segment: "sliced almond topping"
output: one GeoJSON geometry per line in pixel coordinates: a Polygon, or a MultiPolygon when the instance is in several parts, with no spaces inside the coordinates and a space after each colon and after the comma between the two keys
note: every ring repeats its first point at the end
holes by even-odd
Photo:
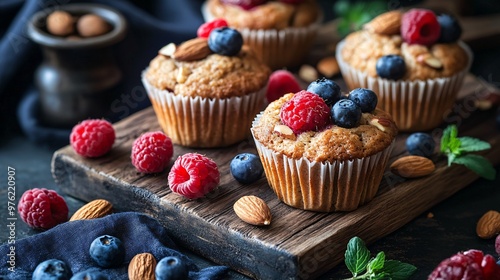
{"type": "Polygon", "coordinates": [[[364,29],[377,34],[392,35],[397,34],[400,32],[402,13],[403,12],[396,10],[387,12],[381,14],[373,19],[371,21],[364,25],[364,29]]]}
{"type": "Polygon", "coordinates": [[[175,54],[176,48],[176,44],[174,43],[169,43],[169,44],[163,47],[159,50],[159,54],[162,55],[169,57],[173,57],[174,52],[175,54]]]}
{"type": "Polygon", "coordinates": [[[429,57],[424,60],[425,64],[435,69],[441,69],[443,66],[442,62],[438,59],[434,57],[430,56],[432,57],[429,57]]]}
{"type": "Polygon", "coordinates": [[[176,77],[176,81],[179,83],[184,83],[187,79],[188,77],[191,73],[190,69],[186,67],[182,66],[179,69],[178,67],[178,72],[176,77]]]}
{"type": "Polygon", "coordinates": [[[291,128],[285,125],[276,125],[273,130],[273,132],[278,134],[287,139],[291,139],[293,140],[296,138],[294,133],[291,128]]]}
{"type": "Polygon", "coordinates": [[[194,61],[203,59],[207,57],[212,52],[208,46],[208,42],[206,38],[200,38],[199,37],[186,41],[177,47],[173,55],[174,59],[178,61],[194,61]]]}
{"type": "Polygon", "coordinates": [[[374,126],[378,128],[380,130],[384,132],[385,132],[387,128],[391,126],[391,121],[387,119],[383,118],[374,118],[369,120],[369,124],[374,126]]]}

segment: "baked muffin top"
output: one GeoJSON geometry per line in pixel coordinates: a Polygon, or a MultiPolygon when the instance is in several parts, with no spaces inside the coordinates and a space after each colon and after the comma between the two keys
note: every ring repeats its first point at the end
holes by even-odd
{"type": "Polygon", "coordinates": [[[422,80],[449,77],[465,69],[470,63],[471,58],[465,49],[465,45],[459,43],[461,29],[457,20],[448,15],[436,15],[431,10],[421,9],[412,9],[405,12],[398,10],[389,11],[381,14],[366,24],[362,30],[349,34],[339,48],[340,54],[338,58],[354,68],[372,77],[383,75],[394,76],[382,78],[409,80],[422,80]],[[397,56],[398,60],[402,59],[404,73],[394,69],[397,73],[387,75],[385,71],[377,73],[376,66],[380,58],[389,55],[397,56]],[[445,23],[445,27],[440,26],[445,23]]]}
{"type": "Polygon", "coordinates": [[[306,131],[292,137],[280,133],[276,133],[275,128],[278,125],[283,125],[280,119],[280,110],[284,103],[292,98],[294,94],[287,94],[279,99],[270,103],[252,127],[252,132],[255,139],[272,151],[282,154],[294,159],[306,158],[310,161],[321,162],[332,162],[338,160],[342,161],[366,157],[377,153],[390,146],[397,134],[397,128],[390,115],[378,109],[370,113],[363,113],[360,124],[356,127],[352,128],[343,128],[335,125],[331,125],[320,131],[306,131]],[[375,121],[380,127],[375,126],[375,121]]]}
{"type": "Polygon", "coordinates": [[[145,73],[145,77],[150,84],[159,89],[170,91],[177,95],[189,96],[194,97],[199,96],[205,98],[225,98],[237,96],[243,96],[258,91],[266,86],[271,70],[256,57],[254,52],[246,46],[243,46],[240,52],[234,56],[226,56],[213,53],[208,55],[203,59],[192,61],[180,61],[166,55],[158,54],[150,63],[145,73]]]}
{"type": "Polygon", "coordinates": [[[248,10],[243,9],[236,5],[225,4],[218,0],[207,0],[207,8],[210,14],[216,18],[223,18],[228,22],[229,26],[236,28],[263,29],[283,29],[289,27],[305,27],[317,21],[320,14],[320,10],[318,5],[315,0],[306,0],[298,4],[290,4],[277,1],[269,1],[265,3],[248,10]]]}
{"type": "Polygon", "coordinates": [[[376,70],[376,64],[378,59],[383,56],[393,54],[402,56],[406,64],[406,72],[402,79],[405,80],[424,80],[451,76],[465,69],[469,62],[469,58],[466,52],[458,43],[434,44],[428,47],[423,45],[405,43],[400,35],[383,35],[374,33],[367,30],[361,30],[350,34],[345,38],[345,42],[341,51],[341,58],[352,67],[363,72],[372,77],[378,77],[376,70]],[[437,59],[442,63],[442,67],[435,68],[426,64],[424,59],[428,57],[433,57],[437,59]]]}

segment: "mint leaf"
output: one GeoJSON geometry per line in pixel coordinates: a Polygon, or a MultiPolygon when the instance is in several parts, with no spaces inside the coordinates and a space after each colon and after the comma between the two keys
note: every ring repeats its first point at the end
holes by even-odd
{"type": "Polygon", "coordinates": [[[450,142],[450,138],[452,126],[447,126],[443,131],[442,138],[441,136],[440,151],[443,153],[447,153],[448,147],[450,142]]]}
{"type": "Polygon", "coordinates": [[[460,150],[459,149],[461,145],[461,141],[457,138],[458,132],[458,128],[454,125],[449,125],[443,132],[443,134],[441,140],[441,144],[440,149],[442,153],[459,155],[460,154],[460,150]]]}
{"type": "Polygon", "coordinates": [[[459,137],[458,139],[460,140],[461,144],[459,150],[462,152],[470,152],[486,150],[491,148],[491,145],[487,142],[471,137],[459,137]]]}
{"type": "Polygon", "coordinates": [[[413,265],[394,260],[389,260],[385,261],[384,266],[383,272],[384,272],[390,276],[390,279],[395,280],[405,280],[409,278],[416,270],[417,268],[413,265]]]}
{"type": "Polygon", "coordinates": [[[490,162],[485,158],[479,155],[472,154],[469,154],[458,157],[453,160],[453,163],[460,164],[465,166],[474,172],[478,175],[482,177],[490,180],[494,180],[496,176],[496,171],[490,162]]]}
{"type": "Polygon", "coordinates": [[[353,275],[355,277],[366,269],[368,262],[370,258],[370,252],[367,248],[364,242],[361,238],[357,237],[353,237],[347,244],[347,249],[345,253],[345,261],[346,265],[353,275]]]}
{"type": "Polygon", "coordinates": [[[385,257],[385,253],[382,251],[378,253],[374,259],[370,260],[367,266],[367,269],[368,273],[372,273],[380,271],[384,267],[385,257]]]}

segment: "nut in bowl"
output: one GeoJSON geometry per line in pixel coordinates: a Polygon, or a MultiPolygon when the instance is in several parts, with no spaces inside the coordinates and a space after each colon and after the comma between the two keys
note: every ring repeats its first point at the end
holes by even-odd
{"type": "Polygon", "coordinates": [[[441,15],[437,16],[432,11],[423,9],[413,9],[406,12],[392,11],[381,14],[365,25],[364,29],[350,34],[337,45],[336,55],[343,78],[350,89],[361,87],[368,88],[378,93],[379,101],[378,107],[392,115],[400,131],[425,131],[436,127],[443,122],[455,102],[465,76],[469,70],[473,59],[472,54],[468,46],[459,40],[460,33],[455,30],[450,30],[441,23],[441,15]],[[412,32],[424,28],[428,25],[433,31],[428,35],[412,32]],[[452,36],[445,36],[450,33],[456,34],[452,36]]]}

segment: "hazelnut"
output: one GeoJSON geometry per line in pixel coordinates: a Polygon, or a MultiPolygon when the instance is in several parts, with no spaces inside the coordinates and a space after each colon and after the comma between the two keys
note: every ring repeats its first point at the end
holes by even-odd
{"type": "Polygon", "coordinates": [[[103,35],[111,30],[110,24],[101,17],[95,14],[88,14],[82,16],[78,19],[77,26],[78,33],[83,37],[93,37],[103,35]]]}
{"type": "Polygon", "coordinates": [[[71,14],[67,12],[58,10],[60,11],[55,11],[50,14],[46,19],[47,29],[51,34],[58,36],[66,36],[71,34],[75,32],[74,24],[74,20],[71,14]]]}

